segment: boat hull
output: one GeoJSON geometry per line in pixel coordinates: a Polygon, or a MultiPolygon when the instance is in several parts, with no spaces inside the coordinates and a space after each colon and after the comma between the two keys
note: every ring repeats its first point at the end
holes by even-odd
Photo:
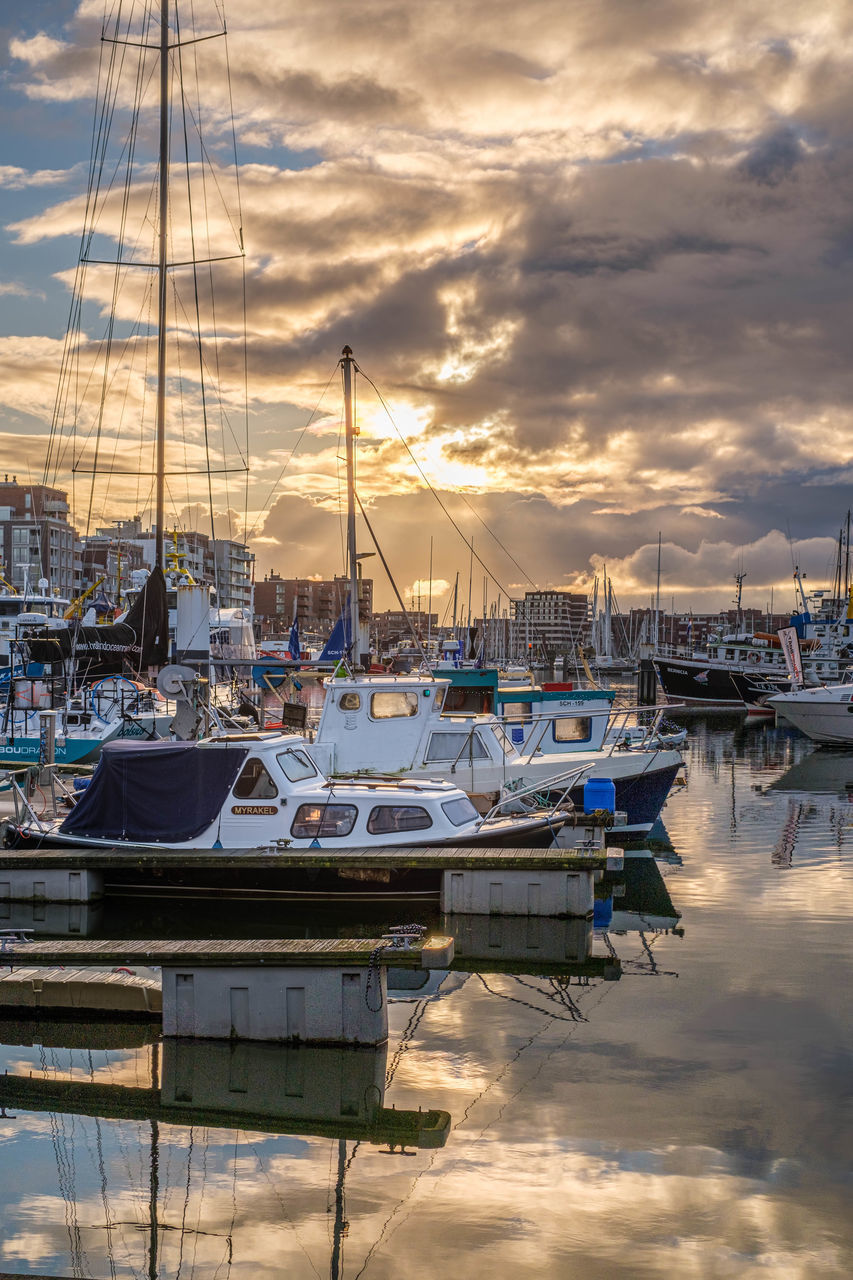
{"type": "Polygon", "coordinates": [[[767,698],[788,688],[791,682],[783,678],[752,675],[746,670],[717,665],[712,662],[688,659],[654,659],[658,677],[667,699],[672,702],[683,703],[700,710],[741,711],[762,706],[767,698]]]}
{"type": "MultiPolygon", "coordinates": [[[[426,848],[547,848],[551,846],[557,833],[574,814],[567,811],[553,814],[531,816],[529,820],[516,817],[484,822],[476,831],[466,828],[457,835],[440,839],[395,841],[389,836],[374,846],[384,851],[426,848]]],[[[42,846],[69,848],[110,850],[131,855],[139,853],[181,853],[215,848],[213,844],[121,841],[62,833],[54,825],[42,831],[33,825],[8,822],[3,841],[6,848],[36,848],[42,846]]],[[[283,842],[280,851],[290,854],[303,851],[309,856],[323,849],[333,852],[342,852],[352,848],[345,840],[307,841],[301,842],[283,842]]],[[[216,849],[224,860],[242,852],[277,852],[276,846],[249,844],[238,848],[216,849]]]]}
{"type": "Polygon", "coordinates": [[[853,745],[853,702],[823,697],[820,690],[774,698],[769,708],[813,740],[823,745],[846,747],[853,745]]]}

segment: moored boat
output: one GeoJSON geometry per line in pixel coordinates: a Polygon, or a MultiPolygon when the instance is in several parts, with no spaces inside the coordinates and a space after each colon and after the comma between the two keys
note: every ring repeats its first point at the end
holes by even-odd
{"type": "Polygon", "coordinates": [[[430,779],[347,778],[332,780],[320,773],[306,739],[274,732],[215,737],[196,742],[106,743],[90,784],[64,818],[42,819],[32,814],[8,823],[7,844],[146,850],[292,850],[430,846],[547,847],[571,815],[571,806],[543,808],[520,814],[481,816],[465,793],[449,781],[430,779]]]}

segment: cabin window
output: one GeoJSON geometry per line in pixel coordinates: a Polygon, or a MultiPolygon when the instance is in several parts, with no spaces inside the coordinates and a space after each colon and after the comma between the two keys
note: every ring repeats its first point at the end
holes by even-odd
{"type": "Polygon", "coordinates": [[[367,829],[370,834],[383,834],[395,832],[405,832],[425,829],[432,826],[432,820],[428,812],[423,807],[415,806],[379,805],[373,808],[368,818],[367,829]]]}
{"type": "Polygon", "coordinates": [[[233,788],[233,794],[235,798],[244,799],[267,799],[276,797],[278,793],[276,785],[260,759],[251,756],[246,762],[233,788]]]}
{"type": "Polygon", "coordinates": [[[473,803],[467,796],[457,798],[443,802],[441,807],[447,817],[454,826],[461,826],[478,819],[479,814],[473,803]]]}
{"type": "Polygon", "coordinates": [[[531,717],[531,707],[529,702],[503,703],[502,712],[503,718],[510,723],[526,723],[530,721],[531,717]]]}
{"type": "Polygon", "coordinates": [[[359,693],[350,691],[340,694],[339,707],[341,711],[356,711],[360,709],[361,705],[361,699],[359,693]]]}
{"type": "Polygon", "coordinates": [[[403,718],[415,716],[418,710],[418,696],[415,691],[394,691],[373,693],[371,697],[370,710],[371,715],[374,719],[397,718],[403,718]]]}
{"type": "Polygon", "coordinates": [[[442,709],[443,713],[448,715],[459,714],[482,714],[492,712],[492,691],[488,688],[479,688],[457,687],[452,686],[447,690],[442,709]]]}
{"type": "Polygon", "coordinates": [[[470,759],[488,759],[489,755],[479,733],[449,732],[435,732],[430,735],[426,755],[426,763],[453,762],[458,758],[463,761],[470,759]]]}
{"type": "Polygon", "coordinates": [[[725,660],[730,661],[735,660],[735,651],[732,649],[726,649],[725,652],[725,660]]]}
{"type": "Polygon", "coordinates": [[[299,806],[291,827],[291,835],[295,838],[343,837],[349,835],[353,828],[357,817],[357,807],[352,805],[316,804],[309,803],[299,806]]]}
{"type": "Polygon", "coordinates": [[[502,749],[505,755],[509,755],[513,753],[515,749],[508,736],[500,725],[496,724],[493,727],[493,733],[499,745],[502,749]]]}
{"type": "Polygon", "coordinates": [[[555,742],[579,741],[588,740],[591,736],[591,717],[584,717],[574,716],[572,717],[562,717],[555,720],[553,724],[553,737],[555,742]]]}
{"type": "Polygon", "coordinates": [[[289,749],[277,754],[277,760],[285,775],[289,781],[294,782],[317,776],[317,770],[309,756],[304,751],[289,749]]]}

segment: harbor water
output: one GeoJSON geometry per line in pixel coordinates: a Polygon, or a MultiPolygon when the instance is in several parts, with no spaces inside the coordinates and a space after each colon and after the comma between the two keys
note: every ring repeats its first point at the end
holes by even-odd
{"type": "MultiPolygon", "coordinates": [[[[448,1276],[529,1278],[698,1277],[704,1280],[839,1277],[853,1273],[853,981],[853,753],[819,750],[793,730],[736,719],[691,720],[684,785],[674,789],[647,849],[627,858],[625,875],[599,887],[592,967],[569,962],[541,974],[484,959],[470,972],[392,977],[389,1044],[381,1049],[314,1051],[241,1044],[163,1046],[149,1025],[2,1021],[2,1067],[11,1075],[77,1083],[64,1103],[5,1106],[0,1117],[0,1274],[60,1277],[367,1277],[373,1280],[448,1276]],[[392,1111],[449,1115],[445,1133],[420,1145],[396,1142],[392,1111]],[[157,1090],[171,1094],[173,1117],[156,1108],[157,1090]],[[602,964],[617,957],[622,974],[605,979],[602,964]]],[[[433,902],[367,910],[354,904],[178,902],[142,898],[106,903],[89,936],[373,936],[391,923],[444,924],[433,902]]],[[[556,935],[565,957],[566,930],[543,920],[540,934],[526,924],[528,951],[540,935],[544,956],[556,935]]]]}

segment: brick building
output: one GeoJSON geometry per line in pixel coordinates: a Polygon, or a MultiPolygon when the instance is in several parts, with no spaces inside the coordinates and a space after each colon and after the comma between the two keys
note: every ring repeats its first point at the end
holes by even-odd
{"type": "Polygon", "coordinates": [[[0,569],[6,581],[21,592],[27,582],[32,591],[37,591],[39,579],[46,579],[52,592],[70,598],[78,592],[80,577],[79,541],[75,530],[68,520],[69,508],[65,491],[38,484],[21,485],[14,476],[11,481],[7,475],[0,485],[0,569]]]}

